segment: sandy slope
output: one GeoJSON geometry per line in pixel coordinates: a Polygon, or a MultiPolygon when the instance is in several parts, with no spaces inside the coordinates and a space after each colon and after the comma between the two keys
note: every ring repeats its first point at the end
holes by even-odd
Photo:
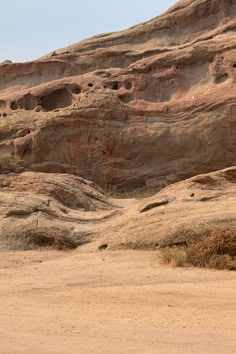
{"type": "Polygon", "coordinates": [[[7,353],[127,353],[175,353],[188,354],[193,353],[210,354],[235,353],[236,313],[236,274],[232,272],[209,271],[189,268],[175,270],[160,265],[157,259],[157,252],[126,251],[97,253],[79,253],[78,251],[65,253],[44,251],[43,252],[1,253],[0,266],[0,282],[1,286],[0,301],[0,353],[7,353]]]}

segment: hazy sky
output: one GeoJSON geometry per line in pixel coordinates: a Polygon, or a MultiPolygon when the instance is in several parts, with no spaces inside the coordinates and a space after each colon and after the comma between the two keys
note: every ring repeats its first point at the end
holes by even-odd
{"type": "Polygon", "coordinates": [[[1,17],[0,24],[0,61],[9,59],[13,61],[23,61],[32,60],[44,55],[52,51],[76,42],[80,40],[97,34],[124,29],[143,21],[148,20],[160,14],[178,1],[175,0],[0,0],[1,17]]]}

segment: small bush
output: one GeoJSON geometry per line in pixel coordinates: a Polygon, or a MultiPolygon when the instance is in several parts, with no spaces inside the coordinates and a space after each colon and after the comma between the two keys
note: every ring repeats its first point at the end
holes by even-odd
{"type": "Polygon", "coordinates": [[[220,269],[236,269],[236,230],[213,230],[208,236],[203,239],[200,239],[188,247],[187,253],[188,259],[194,266],[201,267],[206,267],[220,269]]]}
{"type": "Polygon", "coordinates": [[[187,255],[184,249],[183,249],[175,247],[172,248],[168,247],[166,248],[160,249],[160,255],[161,259],[164,264],[169,264],[173,266],[174,267],[182,267],[186,264],[187,260],[187,255]]]}
{"type": "Polygon", "coordinates": [[[208,266],[211,268],[222,270],[226,269],[229,270],[236,270],[236,259],[233,258],[228,255],[216,255],[218,256],[213,256],[210,258],[208,266]]]}
{"type": "Polygon", "coordinates": [[[186,247],[166,247],[160,249],[160,256],[164,264],[170,264],[176,267],[181,267],[187,264],[191,264],[196,267],[204,267],[217,269],[236,270],[236,230],[224,230],[217,229],[210,231],[199,234],[194,235],[190,242],[186,243],[186,247]]]}

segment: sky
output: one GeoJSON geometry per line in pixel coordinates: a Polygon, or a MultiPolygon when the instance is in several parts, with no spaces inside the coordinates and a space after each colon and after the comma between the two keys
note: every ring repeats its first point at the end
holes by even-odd
{"type": "Polygon", "coordinates": [[[139,23],[150,19],[157,16],[165,11],[177,2],[176,0],[0,0],[1,17],[0,26],[0,62],[4,60],[11,60],[14,62],[19,62],[33,60],[47,54],[52,51],[69,45],[97,34],[125,29],[139,23]]]}

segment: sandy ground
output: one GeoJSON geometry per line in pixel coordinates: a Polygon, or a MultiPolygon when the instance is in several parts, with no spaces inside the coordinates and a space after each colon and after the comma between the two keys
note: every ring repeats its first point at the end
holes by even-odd
{"type": "Polygon", "coordinates": [[[173,269],[159,264],[157,253],[153,252],[129,251],[94,253],[86,253],[70,252],[66,253],[43,251],[44,252],[1,253],[0,264],[0,353],[120,353],[130,353],[187,354],[196,353],[201,354],[236,353],[236,273],[193,269],[194,268],[173,269]]]}

